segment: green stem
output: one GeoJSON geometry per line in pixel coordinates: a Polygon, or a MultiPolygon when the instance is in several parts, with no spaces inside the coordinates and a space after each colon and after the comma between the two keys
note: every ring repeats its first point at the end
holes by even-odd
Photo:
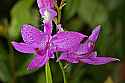
{"type": "Polygon", "coordinates": [[[61,18],[61,11],[57,6],[57,11],[58,15],[57,20],[57,24],[60,24],[61,18]]]}
{"type": "MultiPolygon", "coordinates": [[[[58,60],[59,64],[59,65],[61,69],[63,76],[64,83],[67,83],[66,78],[66,76],[64,68],[61,62],[59,61],[58,60]]],[[[58,58],[57,54],[58,55],[56,52],[56,57],[58,58]]]]}
{"type": "Polygon", "coordinates": [[[60,24],[61,14],[60,10],[59,12],[58,10],[58,15],[59,13],[58,18],[58,22],[57,20],[58,24],[60,24]]]}
{"type": "Polygon", "coordinates": [[[48,62],[45,67],[46,79],[46,83],[52,83],[52,77],[50,67],[49,62],[48,62]]]}
{"type": "Polygon", "coordinates": [[[63,77],[64,83],[67,83],[66,78],[65,72],[63,66],[61,62],[59,60],[59,64],[63,74],[63,77]]]}

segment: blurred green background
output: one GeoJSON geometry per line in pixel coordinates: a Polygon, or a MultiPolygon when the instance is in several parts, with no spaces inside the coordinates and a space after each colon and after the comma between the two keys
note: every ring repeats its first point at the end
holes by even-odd
{"type": "MultiPolygon", "coordinates": [[[[100,54],[103,56],[109,56],[118,58],[122,61],[115,63],[110,63],[105,65],[97,66],[90,65],[79,63],[81,64],[69,64],[64,62],[64,68],[65,70],[68,83],[125,83],[125,55],[124,57],[125,49],[125,16],[125,0],[65,0],[66,5],[65,6],[62,11],[62,17],[61,22],[65,30],[73,31],[77,31],[82,33],[85,34],[90,35],[90,34],[92,30],[96,25],[101,24],[102,26],[100,37],[97,43],[97,48],[98,54],[100,54]]],[[[0,3],[0,83],[29,83],[27,82],[34,83],[46,83],[45,80],[45,74],[44,70],[45,68],[43,67],[38,70],[34,71],[27,71],[26,66],[31,60],[32,59],[34,55],[23,54],[18,52],[12,48],[10,41],[14,40],[17,41],[22,41],[20,32],[20,28],[22,24],[26,24],[26,23],[41,27],[41,21],[36,2],[36,0],[1,0],[0,3]]],[[[56,60],[50,60],[50,65],[52,72],[53,83],[63,83],[63,79],[61,70],[58,63],[56,63],[56,60]]],[[[56,0],[59,1],[61,0],[56,0]]]]}

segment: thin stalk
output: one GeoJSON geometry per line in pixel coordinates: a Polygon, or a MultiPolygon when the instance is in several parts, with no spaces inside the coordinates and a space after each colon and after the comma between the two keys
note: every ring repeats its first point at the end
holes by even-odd
{"type": "MultiPolygon", "coordinates": [[[[58,60],[59,64],[59,65],[61,69],[63,76],[64,83],[67,83],[66,78],[66,76],[64,68],[61,62],[59,61],[58,60]]],[[[56,52],[56,54],[57,59],[58,57],[56,52]]]]}
{"type": "Polygon", "coordinates": [[[63,77],[64,83],[67,83],[66,78],[65,72],[63,66],[61,62],[59,60],[59,64],[63,74],[63,77]]]}
{"type": "Polygon", "coordinates": [[[61,12],[59,8],[57,10],[58,15],[57,22],[59,24],[60,24],[61,18],[61,12]]]}
{"type": "Polygon", "coordinates": [[[46,79],[46,83],[52,83],[52,77],[50,67],[49,62],[48,62],[45,67],[46,79]]]}

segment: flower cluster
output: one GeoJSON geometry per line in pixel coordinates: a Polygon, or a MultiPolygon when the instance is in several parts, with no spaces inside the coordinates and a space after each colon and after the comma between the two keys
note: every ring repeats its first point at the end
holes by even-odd
{"type": "Polygon", "coordinates": [[[53,27],[52,24],[53,19],[57,16],[57,14],[54,8],[54,0],[37,0],[38,5],[40,13],[44,20],[43,19],[44,27],[44,31],[41,31],[34,26],[26,24],[24,24],[21,28],[21,32],[23,39],[24,42],[18,43],[14,41],[12,43],[13,47],[18,51],[24,53],[34,53],[35,55],[34,59],[31,62],[27,67],[29,71],[30,70],[37,69],[43,66],[48,62],[50,58],[54,58],[54,53],[57,52],[62,52],[61,56],[59,57],[57,61],[60,60],[64,60],[71,63],[77,63],[81,62],[90,64],[99,65],[109,63],[109,62],[119,60],[119,59],[108,57],[98,57],[96,52],[95,49],[95,45],[96,41],[98,38],[100,30],[100,25],[95,28],[90,36],[87,36],[83,34],[77,32],[69,31],[64,31],[61,26],[61,24],[57,25],[58,31],[55,35],[51,36],[53,27]],[[82,44],[81,41],[84,41],[82,44]]]}
{"type": "Polygon", "coordinates": [[[95,50],[95,44],[98,38],[100,30],[100,25],[98,25],[92,32],[92,34],[87,38],[88,39],[83,42],[85,43],[80,43],[77,48],[76,48],[72,51],[63,52],[59,58],[58,60],[65,60],[72,63],[77,63],[81,62],[89,64],[98,65],[109,63],[109,62],[119,60],[119,59],[108,57],[99,57],[97,56],[97,52],[95,50]]]}

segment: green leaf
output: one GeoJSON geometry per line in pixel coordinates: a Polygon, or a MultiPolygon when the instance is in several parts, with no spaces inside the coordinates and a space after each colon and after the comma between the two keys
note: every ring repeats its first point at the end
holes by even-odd
{"type": "Polygon", "coordinates": [[[48,62],[45,67],[46,77],[46,83],[52,83],[52,77],[50,67],[49,62],[48,62]]]}
{"type": "Polygon", "coordinates": [[[18,38],[20,31],[20,27],[24,24],[28,23],[29,24],[35,25],[39,23],[38,22],[37,20],[39,19],[35,19],[35,15],[34,17],[35,14],[33,13],[37,13],[39,12],[31,11],[33,9],[31,7],[34,1],[35,0],[19,0],[15,5],[12,10],[11,13],[11,19],[12,17],[11,25],[9,29],[10,29],[9,32],[10,37],[16,39],[14,38],[18,38]]]}
{"type": "Polygon", "coordinates": [[[98,0],[81,0],[80,4],[78,8],[78,14],[81,19],[86,22],[90,24],[90,25],[101,24],[105,23],[107,20],[107,11],[105,7],[100,3],[99,4],[98,0]]]}

